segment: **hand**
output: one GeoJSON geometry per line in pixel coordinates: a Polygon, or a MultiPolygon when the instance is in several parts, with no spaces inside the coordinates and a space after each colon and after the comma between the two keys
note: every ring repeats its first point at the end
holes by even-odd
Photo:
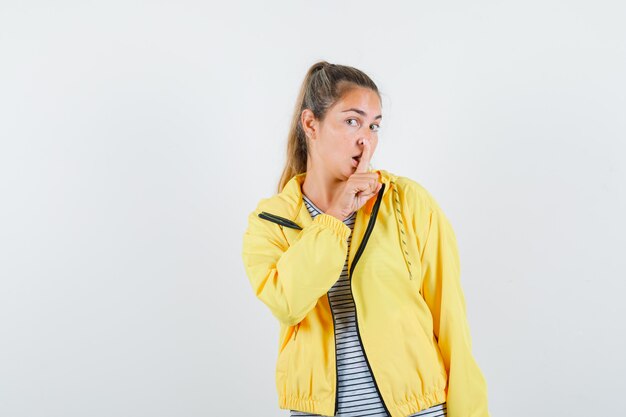
{"type": "Polygon", "coordinates": [[[371,145],[369,140],[363,140],[364,149],[355,171],[342,186],[342,190],[338,199],[332,203],[326,213],[343,220],[359,209],[371,198],[377,194],[382,185],[376,172],[370,173],[368,169],[371,157],[371,145]]]}

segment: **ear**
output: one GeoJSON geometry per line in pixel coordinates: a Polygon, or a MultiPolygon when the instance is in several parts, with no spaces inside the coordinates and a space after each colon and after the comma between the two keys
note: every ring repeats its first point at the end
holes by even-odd
{"type": "Polygon", "coordinates": [[[316,135],[318,128],[318,122],[311,110],[307,108],[302,111],[301,116],[301,124],[306,136],[312,139],[314,139],[316,135]]]}

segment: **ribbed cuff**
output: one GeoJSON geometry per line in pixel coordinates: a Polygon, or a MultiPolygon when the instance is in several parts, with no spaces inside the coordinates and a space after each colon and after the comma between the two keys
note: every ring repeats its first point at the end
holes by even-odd
{"type": "Polygon", "coordinates": [[[331,228],[334,232],[345,240],[349,237],[352,230],[344,222],[333,216],[325,213],[319,213],[313,220],[313,222],[317,222],[331,228]]]}

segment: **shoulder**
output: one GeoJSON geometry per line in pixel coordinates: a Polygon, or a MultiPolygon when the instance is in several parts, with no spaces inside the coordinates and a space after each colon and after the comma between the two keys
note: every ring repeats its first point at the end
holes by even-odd
{"type": "Polygon", "coordinates": [[[259,199],[255,207],[248,215],[248,221],[249,229],[258,230],[259,227],[266,232],[272,232],[277,233],[282,230],[276,223],[266,221],[261,219],[260,214],[264,212],[270,215],[277,216],[293,221],[297,216],[299,209],[303,203],[298,178],[294,177],[284,186],[282,191],[269,196],[265,196],[259,199]]]}
{"type": "Polygon", "coordinates": [[[392,174],[394,178],[391,185],[395,191],[392,197],[398,200],[393,203],[400,208],[400,214],[418,237],[420,242],[425,242],[426,237],[430,234],[434,223],[438,233],[445,233],[449,236],[454,237],[454,233],[450,222],[437,200],[429,190],[420,182],[412,178],[406,176],[396,175],[392,174]]]}
{"type": "Polygon", "coordinates": [[[383,171],[390,179],[392,189],[397,195],[395,197],[399,198],[408,208],[421,209],[428,211],[432,211],[440,208],[432,193],[419,181],[407,176],[395,174],[387,171],[383,171]]]}
{"type": "Polygon", "coordinates": [[[283,251],[286,247],[286,243],[284,234],[282,228],[275,222],[265,220],[259,215],[264,212],[269,215],[273,215],[291,219],[291,212],[278,193],[268,197],[263,197],[259,199],[254,209],[248,212],[247,219],[247,225],[243,237],[244,253],[250,253],[255,252],[260,253],[267,248],[268,242],[271,247],[281,248],[283,251]]]}
{"type": "Polygon", "coordinates": [[[296,201],[294,197],[282,192],[268,197],[264,197],[259,200],[255,208],[251,214],[256,215],[264,211],[287,218],[292,219],[296,216],[298,207],[301,202],[296,201]]]}

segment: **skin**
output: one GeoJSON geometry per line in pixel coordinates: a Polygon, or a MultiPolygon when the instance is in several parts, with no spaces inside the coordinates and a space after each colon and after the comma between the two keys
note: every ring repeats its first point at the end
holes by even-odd
{"type": "Polygon", "coordinates": [[[378,144],[378,130],[382,121],[381,102],[376,92],[367,88],[355,87],[344,94],[328,111],[323,121],[316,119],[311,109],[304,109],[301,115],[302,126],[309,140],[309,154],[307,162],[307,174],[302,186],[302,192],[321,210],[342,220],[360,207],[380,189],[376,173],[369,173],[369,162],[378,144]],[[352,156],[362,155],[358,166],[354,168],[352,156]],[[359,109],[363,114],[356,111],[347,109],[359,109]]]}

